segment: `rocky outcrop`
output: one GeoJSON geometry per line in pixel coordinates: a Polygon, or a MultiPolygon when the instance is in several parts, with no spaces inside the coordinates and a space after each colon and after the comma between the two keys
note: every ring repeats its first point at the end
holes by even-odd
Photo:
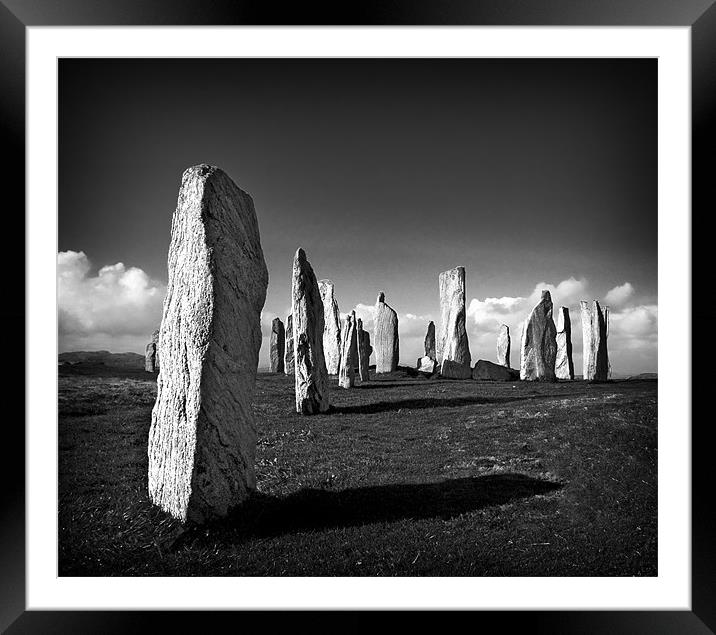
{"type": "Polygon", "coordinates": [[[545,290],[542,293],[540,302],[534,307],[524,324],[522,334],[521,347],[520,379],[530,381],[555,381],[556,339],[556,328],[552,317],[553,307],[550,292],[545,290]]]}
{"type": "Polygon", "coordinates": [[[516,369],[512,369],[503,365],[494,363],[486,360],[478,360],[472,371],[472,378],[476,380],[485,381],[517,381],[520,377],[520,373],[516,369]]]}
{"type": "Polygon", "coordinates": [[[303,249],[299,248],[295,254],[292,279],[292,324],[294,343],[295,381],[295,391],[296,411],[302,414],[313,414],[327,411],[329,407],[329,386],[323,349],[324,315],[323,303],[316,277],[303,249]]]}
{"type": "Polygon", "coordinates": [[[426,355],[422,357],[417,360],[417,371],[425,373],[432,374],[436,371],[437,367],[436,361],[432,358],[426,355]]]}
{"type": "Polygon", "coordinates": [[[145,354],[145,371],[153,373],[156,372],[156,345],[153,341],[146,345],[145,354]]]}
{"type": "Polygon", "coordinates": [[[270,371],[273,373],[284,373],[285,339],[285,328],[279,317],[275,317],[272,322],[272,329],[270,339],[270,371]]]}
{"type": "Polygon", "coordinates": [[[398,317],[396,311],[386,304],[384,292],[380,292],[376,302],[374,323],[375,327],[375,336],[374,348],[376,356],[376,373],[387,373],[397,370],[399,357],[398,317]]]}
{"type": "Polygon", "coordinates": [[[572,354],[571,329],[571,321],[568,307],[560,307],[557,316],[556,333],[557,349],[555,367],[555,374],[557,379],[574,380],[574,368],[572,354]]]}
{"type": "Polygon", "coordinates": [[[583,379],[590,381],[605,381],[609,379],[610,373],[610,368],[607,347],[608,325],[608,306],[603,312],[598,301],[594,300],[591,310],[587,301],[580,301],[583,339],[583,379]]]}
{"type": "Polygon", "coordinates": [[[424,343],[425,356],[433,359],[434,361],[436,358],[436,346],[435,325],[433,321],[430,321],[428,326],[427,331],[425,338],[424,343]]]}
{"type": "Polygon", "coordinates": [[[335,296],[334,285],[332,281],[324,279],[318,281],[319,288],[324,310],[323,350],[328,374],[335,375],[339,373],[342,341],[341,332],[341,321],[339,309],[335,296]]]}
{"type": "Polygon", "coordinates": [[[465,267],[457,267],[439,274],[439,282],[441,313],[441,322],[436,341],[437,349],[437,361],[441,369],[441,375],[446,376],[444,369],[450,372],[450,376],[461,375],[468,379],[471,375],[471,357],[465,323],[466,316],[465,303],[465,267]],[[466,367],[461,371],[457,371],[453,368],[455,364],[460,364],[466,367]],[[445,361],[454,362],[444,366],[445,361]]]}
{"type": "Polygon", "coordinates": [[[454,379],[470,379],[472,376],[472,370],[470,366],[447,359],[445,359],[440,366],[440,376],[442,377],[454,379]]]}
{"type": "Polygon", "coordinates": [[[185,170],[173,218],[168,260],[168,282],[160,331],[161,361],[148,444],[148,487],[151,500],[180,521],[200,521],[225,515],[229,508],[241,502],[255,486],[254,470],[256,435],[252,404],[259,351],[262,340],[260,318],[265,299],[268,279],[253,202],[222,170],[206,164],[185,170]]]}
{"type": "Polygon", "coordinates": [[[342,335],[340,358],[339,376],[338,381],[340,387],[345,388],[350,388],[354,386],[355,382],[355,369],[359,362],[358,357],[357,334],[357,330],[355,310],[343,322],[341,331],[342,335]]]}
{"type": "Polygon", "coordinates": [[[497,363],[505,367],[510,368],[510,362],[511,344],[510,331],[508,326],[503,324],[500,328],[498,334],[496,347],[497,353],[497,363]]]}
{"type": "Polygon", "coordinates": [[[370,343],[370,335],[368,331],[363,330],[363,325],[362,321],[359,317],[356,322],[356,335],[358,351],[358,371],[361,382],[369,381],[369,362],[372,351],[372,347],[370,343]]]}

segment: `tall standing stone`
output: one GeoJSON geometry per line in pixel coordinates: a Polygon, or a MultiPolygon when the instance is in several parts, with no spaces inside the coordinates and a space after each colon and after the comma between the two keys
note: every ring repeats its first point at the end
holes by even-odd
{"type": "Polygon", "coordinates": [[[441,320],[440,327],[436,342],[437,348],[437,361],[441,367],[441,374],[446,374],[452,377],[471,377],[471,356],[466,329],[465,290],[465,267],[457,267],[440,274],[439,279],[441,314],[441,320]],[[457,365],[465,366],[465,373],[455,366],[457,365]],[[445,365],[445,373],[442,368],[444,361],[453,362],[445,365]]]}
{"type": "Polygon", "coordinates": [[[557,343],[557,350],[555,368],[555,374],[558,379],[574,380],[574,368],[572,354],[571,329],[571,319],[568,307],[560,307],[558,313],[556,329],[557,329],[556,339],[557,343]]]}
{"type": "Polygon", "coordinates": [[[159,370],[160,363],[159,354],[159,341],[160,329],[158,328],[153,332],[151,342],[155,344],[155,362],[154,360],[155,371],[159,370]]]}
{"type": "Polygon", "coordinates": [[[523,380],[555,381],[555,365],[557,348],[556,337],[556,328],[552,317],[553,305],[549,291],[545,290],[542,293],[540,302],[535,306],[526,321],[522,331],[520,377],[523,380]]]}
{"type": "Polygon", "coordinates": [[[284,371],[286,375],[293,375],[295,371],[293,334],[293,317],[291,313],[286,318],[285,335],[284,364],[284,371]]]}
{"type": "Polygon", "coordinates": [[[375,335],[376,373],[387,373],[397,370],[399,358],[398,318],[395,310],[385,303],[385,294],[381,291],[378,296],[375,308],[375,316],[374,321],[375,335]]]}
{"type": "Polygon", "coordinates": [[[280,318],[275,317],[272,322],[272,330],[270,340],[270,369],[272,373],[284,373],[285,339],[285,328],[280,318]]]}
{"type": "Polygon", "coordinates": [[[358,355],[357,336],[355,310],[347,316],[342,326],[342,336],[339,375],[339,386],[346,388],[354,387],[355,381],[355,368],[359,363],[358,355]]]}
{"type": "Polygon", "coordinates": [[[499,329],[496,346],[497,354],[497,363],[505,367],[510,368],[511,340],[509,327],[503,323],[499,329]]]}
{"type": "Polygon", "coordinates": [[[363,325],[362,320],[358,317],[356,324],[356,335],[358,350],[358,369],[361,382],[369,381],[369,364],[370,356],[372,352],[372,348],[370,344],[370,335],[368,331],[363,330],[363,325]]]}
{"type": "Polygon", "coordinates": [[[145,371],[153,373],[156,372],[156,345],[153,341],[146,345],[145,354],[145,371]]]}
{"type": "Polygon", "coordinates": [[[335,375],[339,373],[342,341],[341,334],[341,323],[339,307],[335,298],[335,294],[334,285],[332,281],[326,279],[318,281],[323,307],[324,315],[323,349],[328,374],[335,375]]]}
{"type": "Polygon", "coordinates": [[[326,365],[323,350],[324,316],[323,303],[316,277],[303,249],[299,248],[295,254],[292,279],[292,319],[295,368],[295,391],[296,411],[302,414],[313,414],[327,411],[329,407],[329,388],[326,365]]]}
{"type": "Polygon", "coordinates": [[[425,338],[424,343],[425,356],[433,359],[434,361],[436,358],[436,348],[435,325],[433,321],[430,321],[427,330],[425,338]]]}
{"type": "Polygon", "coordinates": [[[583,342],[583,379],[590,381],[605,381],[609,379],[610,369],[607,348],[608,324],[608,306],[603,312],[598,302],[594,300],[591,310],[587,301],[580,301],[581,311],[583,342]]]}
{"type": "Polygon", "coordinates": [[[199,522],[224,515],[256,486],[254,470],[256,435],[252,404],[261,339],[260,315],[265,301],[268,279],[253,202],[221,169],[207,165],[199,165],[185,170],[174,214],[168,260],[168,282],[160,331],[162,359],[148,443],[148,482],[150,499],[177,519],[199,522]]]}

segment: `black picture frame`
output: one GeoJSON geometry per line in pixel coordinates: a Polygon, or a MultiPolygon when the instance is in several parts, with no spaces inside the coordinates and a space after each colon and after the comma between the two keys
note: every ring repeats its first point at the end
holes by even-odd
{"type": "MultiPolygon", "coordinates": [[[[707,202],[713,204],[716,179],[708,161],[716,148],[716,7],[713,0],[482,0],[409,0],[283,4],[229,0],[95,0],[91,3],[81,0],[0,0],[0,140],[6,165],[3,171],[5,194],[12,192],[15,202],[5,208],[6,231],[15,237],[16,249],[24,250],[24,216],[16,212],[25,206],[25,50],[27,26],[126,25],[376,25],[691,26],[692,57],[692,289],[702,292],[690,312],[692,333],[708,333],[716,324],[716,301],[707,280],[709,247],[698,249],[699,241],[709,240],[707,202]]],[[[696,403],[703,403],[709,388],[708,353],[692,357],[692,389],[692,421],[671,422],[692,428],[692,611],[543,611],[483,612],[477,619],[479,626],[556,633],[707,633],[716,631],[716,515],[711,500],[710,416],[697,417],[696,403]]],[[[25,432],[18,419],[6,415],[3,433],[4,451],[0,513],[0,629],[9,633],[84,632],[120,633],[171,628],[174,620],[184,629],[207,629],[207,614],[121,611],[27,611],[25,599],[25,508],[24,459],[25,432]]],[[[18,274],[6,290],[12,299],[0,308],[7,359],[24,360],[24,339],[33,335],[25,329],[24,281],[18,274]]],[[[11,382],[31,381],[14,361],[11,382]]],[[[9,394],[20,394],[25,384],[5,387],[9,394]]],[[[662,296],[668,303],[668,289],[661,289],[662,296]]],[[[24,262],[24,253],[14,260],[24,262]]]]}

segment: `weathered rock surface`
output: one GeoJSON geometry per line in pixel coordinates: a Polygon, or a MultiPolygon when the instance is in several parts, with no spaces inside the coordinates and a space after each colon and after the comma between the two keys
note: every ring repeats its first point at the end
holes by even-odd
{"type": "Polygon", "coordinates": [[[168,260],[168,283],[160,331],[162,361],[157,381],[157,398],[153,409],[148,448],[148,487],[151,500],[177,519],[199,522],[226,514],[229,508],[241,502],[255,486],[254,470],[256,439],[252,402],[261,339],[260,314],[264,304],[268,280],[253,202],[221,169],[207,165],[199,165],[185,170],[174,214],[168,260]]]}
{"type": "Polygon", "coordinates": [[[385,303],[385,293],[380,291],[375,308],[375,337],[374,348],[376,356],[376,373],[385,373],[397,370],[399,358],[398,318],[395,310],[385,303]]]}
{"type": "Polygon", "coordinates": [[[354,310],[343,322],[341,331],[342,335],[339,375],[339,386],[343,388],[350,388],[354,386],[355,382],[355,369],[359,362],[358,357],[357,334],[357,323],[354,310]]]}
{"type": "Polygon", "coordinates": [[[510,368],[510,362],[511,344],[510,331],[508,326],[503,324],[500,328],[498,334],[496,347],[497,353],[497,363],[505,367],[510,368]]]}
{"type": "Polygon", "coordinates": [[[472,376],[472,370],[470,366],[465,364],[446,359],[445,358],[440,366],[440,374],[442,377],[456,379],[470,379],[472,376]]]}
{"type": "Polygon", "coordinates": [[[435,372],[437,368],[437,364],[435,360],[428,355],[422,357],[417,360],[417,369],[418,371],[431,374],[435,372]]]}
{"type": "Polygon", "coordinates": [[[591,311],[587,301],[580,301],[583,339],[583,379],[590,381],[605,381],[609,379],[610,369],[607,348],[608,324],[608,306],[603,312],[598,302],[594,299],[591,311]]]}
{"type": "Polygon", "coordinates": [[[356,335],[358,350],[358,371],[361,382],[369,381],[369,362],[372,351],[372,347],[370,344],[370,335],[368,331],[363,330],[363,325],[362,321],[359,317],[356,322],[356,335]]]}
{"type": "Polygon", "coordinates": [[[156,368],[156,345],[153,341],[146,345],[145,354],[145,371],[154,373],[157,369],[156,368]]]}
{"type": "Polygon", "coordinates": [[[478,360],[472,371],[472,378],[476,380],[487,381],[517,381],[520,377],[519,371],[508,367],[485,360],[478,360]]]}
{"type": "Polygon", "coordinates": [[[467,378],[471,377],[471,357],[465,323],[466,314],[465,307],[465,267],[457,267],[440,274],[439,279],[441,314],[441,322],[436,342],[437,348],[437,355],[436,359],[441,368],[441,374],[444,375],[443,362],[448,361],[455,363],[445,366],[453,377],[456,373],[467,378]],[[461,371],[451,370],[455,364],[460,364],[466,367],[461,371]]]}
{"type": "Polygon", "coordinates": [[[293,331],[292,322],[293,324],[293,317],[291,313],[286,318],[285,333],[284,367],[285,375],[292,375],[295,371],[294,354],[293,331]]]}
{"type": "Polygon", "coordinates": [[[436,358],[436,346],[435,325],[433,321],[430,321],[427,330],[426,336],[424,342],[425,356],[433,359],[434,361],[436,358]]]}
{"type": "Polygon", "coordinates": [[[310,414],[327,411],[329,407],[329,386],[323,349],[324,315],[323,303],[316,277],[303,249],[299,248],[295,255],[293,266],[292,289],[292,323],[294,343],[295,377],[295,396],[297,413],[310,414]]]}
{"type": "Polygon", "coordinates": [[[339,373],[342,342],[341,331],[341,321],[339,308],[335,296],[334,285],[332,281],[324,279],[318,281],[324,312],[323,350],[328,374],[335,375],[339,373]]]}
{"type": "Polygon", "coordinates": [[[557,349],[555,367],[555,374],[558,379],[574,380],[574,368],[572,354],[571,329],[571,319],[568,307],[560,307],[557,316],[556,333],[557,349]]]}
{"type": "Polygon", "coordinates": [[[524,380],[555,381],[555,364],[557,347],[556,338],[556,328],[552,317],[553,307],[550,292],[545,290],[542,294],[540,302],[535,306],[524,324],[522,333],[521,348],[520,378],[524,380]]]}

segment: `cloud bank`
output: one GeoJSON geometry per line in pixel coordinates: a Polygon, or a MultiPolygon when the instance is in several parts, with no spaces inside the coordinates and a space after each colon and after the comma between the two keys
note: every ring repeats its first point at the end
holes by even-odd
{"type": "Polygon", "coordinates": [[[119,263],[102,267],[95,275],[91,274],[91,263],[84,252],[66,251],[58,253],[57,289],[58,293],[58,331],[60,352],[70,350],[109,350],[113,352],[142,352],[152,333],[161,321],[163,299],[167,286],[150,278],[142,269],[119,263]]]}

